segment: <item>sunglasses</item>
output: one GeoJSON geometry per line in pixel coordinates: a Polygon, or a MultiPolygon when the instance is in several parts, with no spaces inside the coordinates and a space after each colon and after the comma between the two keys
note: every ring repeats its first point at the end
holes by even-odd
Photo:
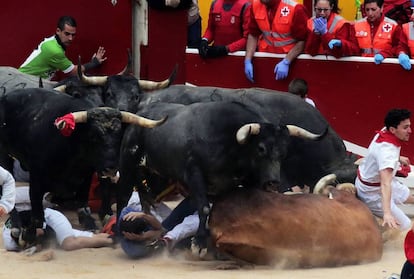
{"type": "Polygon", "coordinates": [[[315,8],[315,12],[316,11],[320,13],[323,12],[327,12],[331,10],[331,8],[315,8]]]}

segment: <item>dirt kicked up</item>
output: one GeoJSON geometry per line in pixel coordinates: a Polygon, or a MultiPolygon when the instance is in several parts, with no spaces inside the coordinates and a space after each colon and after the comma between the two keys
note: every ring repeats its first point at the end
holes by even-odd
{"type": "MultiPolygon", "coordinates": [[[[248,267],[235,270],[216,270],[217,266],[223,263],[218,261],[200,261],[194,260],[184,254],[170,256],[166,251],[154,257],[138,260],[128,259],[120,247],[110,248],[85,249],[69,252],[54,248],[48,249],[32,256],[27,256],[21,253],[7,252],[3,247],[2,241],[0,238],[0,255],[1,261],[0,278],[32,278],[53,279],[57,278],[66,279],[80,278],[85,279],[103,279],[107,278],[142,279],[166,278],[171,279],[194,279],[195,276],[199,279],[246,279],[287,278],[291,279],[314,278],[330,279],[334,278],[341,279],[357,278],[384,279],[388,278],[394,273],[399,274],[405,259],[403,249],[404,233],[393,233],[385,243],[382,259],[374,263],[333,268],[298,269],[292,270],[283,270],[275,268],[260,266],[248,267]]],[[[71,221],[76,223],[75,213],[71,212],[65,212],[71,221]]],[[[4,218],[0,220],[1,228],[5,220],[4,218]]]]}

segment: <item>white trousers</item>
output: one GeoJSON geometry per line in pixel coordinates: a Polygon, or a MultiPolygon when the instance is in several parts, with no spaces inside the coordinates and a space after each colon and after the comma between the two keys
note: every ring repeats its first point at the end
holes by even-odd
{"type": "MultiPolygon", "coordinates": [[[[44,228],[47,225],[53,229],[56,234],[56,238],[59,245],[61,245],[66,238],[71,237],[92,237],[93,233],[88,231],[84,231],[78,230],[73,228],[66,216],[60,212],[54,209],[46,208],[44,211],[45,219],[45,223],[44,228]]],[[[4,225],[3,232],[3,240],[4,248],[9,251],[16,251],[20,250],[20,249],[16,242],[12,238],[10,232],[10,228],[6,228],[4,225]]]]}
{"type": "MultiPolygon", "coordinates": [[[[411,221],[408,217],[396,204],[403,204],[408,198],[410,194],[409,188],[398,180],[399,179],[393,178],[391,185],[392,188],[391,193],[391,212],[392,214],[400,224],[400,230],[404,231],[411,228],[411,221]]],[[[382,196],[381,191],[381,187],[369,186],[364,184],[357,178],[355,182],[355,185],[357,189],[357,194],[360,200],[361,200],[366,204],[373,214],[379,217],[383,218],[382,196]]]]}

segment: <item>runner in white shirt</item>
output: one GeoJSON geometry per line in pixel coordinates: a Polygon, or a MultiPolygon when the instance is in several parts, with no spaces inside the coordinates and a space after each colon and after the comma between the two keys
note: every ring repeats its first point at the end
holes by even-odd
{"type": "Polygon", "coordinates": [[[410,162],[408,158],[400,155],[401,144],[408,141],[411,133],[410,111],[403,109],[392,109],[387,114],[384,121],[385,127],[375,135],[368,149],[368,153],[361,164],[358,169],[358,175],[355,182],[358,197],[370,208],[374,215],[383,218],[383,226],[387,225],[393,228],[398,228],[403,231],[411,228],[411,221],[397,205],[404,203],[414,203],[414,196],[410,195],[408,187],[399,181],[395,176],[401,164],[409,166],[410,162]]]}

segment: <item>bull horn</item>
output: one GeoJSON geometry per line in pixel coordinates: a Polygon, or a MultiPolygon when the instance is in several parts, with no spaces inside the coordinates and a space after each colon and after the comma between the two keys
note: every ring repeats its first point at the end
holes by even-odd
{"type": "Polygon", "coordinates": [[[108,76],[91,76],[89,77],[85,75],[84,74],[82,71],[81,59],[79,55],[78,60],[77,72],[78,76],[79,80],[80,80],[85,83],[91,85],[105,85],[108,79],[108,76]]]}
{"type": "Polygon", "coordinates": [[[254,135],[256,135],[260,133],[260,124],[256,123],[249,123],[251,124],[246,124],[244,125],[237,131],[236,136],[237,142],[240,144],[245,144],[249,136],[253,134],[254,135]]]}
{"type": "Polygon", "coordinates": [[[152,128],[158,126],[162,124],[166,121],[168,117],[167,116],[159,120],[153,120],[128,112],[123,111],[121,112],[122,118],[122,122],[132,124],[134,124],[148,128],[152,128]]]}
{"type": "Polygon", "coordinates": [[[333,183],[336,179],[337,178],[335,174],[328,174],[321,178],[316,184],[313,190],[313,194],[322,194],[324,189],[329,185],[327,184],[333,183]]]}
{"type": "Polygon", "coordinates": [[[153,90],[162,89],[170,86],[175,80],[177,73],[178,69],[178,65],[175,65],[173,72],[170,75],[166,80],[159,82],[150,81],[146,80],[139,80],[139,84],[142,90],[153,90]]]}
{"type": "Polygon", "coordinates": [[[72,114],[74,118],[74,122],[77,123],[86,123],[87,121],[87,111],[79,111],[77,112],[73,112],[72,114]]]}
{"type": "Polygon", "coordinates": [[[122,71],[117,74],[118,75],[128,75],[131,71],[132,73],[132,55],[130,49],[127,49],[128,57],[128,62],[127,64],[122,71]]]}
{"type": "Polygon", "coordinates": [[[64,84],[53,88],[53,90],[58,91],[64,93],[65,93],[67,87],[68,86],[64,84]]]}
{"type": "Polygon", "coordinates": [[[320,134],[314,134],[307,130],[302,128],[295,125],[286,125],[287,129],[288,127],[289,135],[292,136],[299,137],[313,140],[317,140],[324,136],[326,134],[328,129],[325,130],[324,133],[320,134]]]}
{"type": "Polygon", "coordinates": [[[81,72],[80,80],[85,83],[91,85],[105,85],[108,79],[108,76],[86,76],[82,73],[81,72]]]}

